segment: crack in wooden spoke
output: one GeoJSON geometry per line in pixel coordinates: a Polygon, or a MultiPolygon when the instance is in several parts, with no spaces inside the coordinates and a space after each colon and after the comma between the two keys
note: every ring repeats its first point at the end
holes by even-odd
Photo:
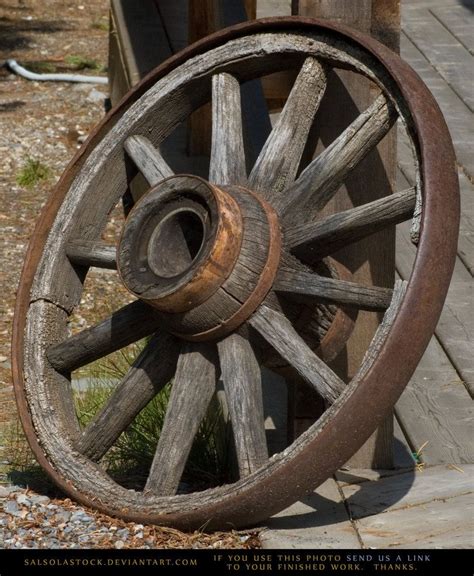
{"type": "Polygon", "coordinates": [[[265,432],[262,391],[261,373],[259,364],[248,340],[238,333],[234,333],[218,343],[218,348],[223,382],[229,411],[231,419],[240,477],[245,477],[257,470],[267,461],[268,455],[265,432]]]}
{"type": "Polygon", "coordinates": [[[73,239],[68,242],[66,248],[66,253],[69,259],[73,264],[91,267],[91,266],[106,269],[116,270],[116,247],[103,243],[105,242],[77,239],[73,239]]]}
{"type": "Polygon", "coordinates": [[[135,361],[126,375],[117,386],[112,395],[105,405],[84,431],[83,435],[78,444],[77,448],[81,453],[95,461],[99,460],[112,446],[139,413],[170,380],[174,374],[181,344],[176,338],[167,333],[159,333],[154,336],[135,361]]]}
{"type": "Polygon", "coordinates": [[[315,115],[325,91],[327,82],[325,69],[314,57],[308,57],[305,61],[297,78],[288,99],[253,168],[249,179],[250,187],[254,190],[261,192],[277,211],[286,203],[281,196],[286,189],[295,179],[311,126],[315,115]]]}
{"type": "Polygon", "coordinates": [[[132,135],[127,138],[124,144],[124,147],[127,153],[133,161],[137,168],[143,175],[150,186],[154,186],[164,179],[174,175],[174,173],[161,154],[146,137],[138,135],[132,135]]]}
{"type": "Polygon", "coordinates": [[[156,331],[162,321],[154,310],[149,306],[141,301],[137,300],[123,307],[101,322],[74,335],[57,344],[50,347],[47,351],[47,356],[50,363],[58,372],[70,372],[120,349],[149,335],[156,331]]]}
{"type": "Polygon", "coordinates": [[[288,228],[285,232],[285,243],[291,250],[293,254],[307,262],[314,262],[391,225],[397,224],[411,218],[415,207],[416,197],[416,188],[411,188],[360,206],[329,216],[318,221],[306,223],[288,228]]]}
{"type": "Polygon", "coordinates": [[[354,307],[364,310],[379,311],[386,310],[390,305],[393,293],[392,289],[374,286],[365,286],[352,282],[326,277],[314,273],[282,268],[278,273],[274,286],[274,291],[314,297],[325,302],[354,307]]]}
{"type": "Polygon", "coordinates": [[[310,163],[293,185],[288,188],[284,197],[285,205],[281,205],[281,210],[284,214],[285,222],[291,222],[299,219],[305,221],[311,219],[314,214],[325,206],[348,175],[358,164],[379,142],[387,133],[397,118],[397,113],[392,103],[382,94],[375,101],[371,106],[357,117],[351,124],[338,138],[310,163]]]}
{"type": "Polygon", "coordinates": [[[296,331],[289,320],[282,314],[271,309],[263,304],[248,321],[282,357],[289,362],[302,377],[312,385],[321,396],[331,403],[335,401],[346,385],[309,347],[296,331]]]}
{"type": "Polygon", "coordinates": [[[183,348],[179,359],[163,426],[145,489],[159,495],[170,495],[175,494],[196,434],[215,391],[217,379],[217,357],[214,347],[208,344],[188,343],[183,348]]]}
{"type": "Polygon", "coordinates": [[[240,85],[237,79],[228,73],[221,73],[213,76],[212,81],[212,144],[209,175],[209,181],[218,184],[237,184],[244,185],[247,181],[246,164],[242,125],[242,119],[240,85]]]}

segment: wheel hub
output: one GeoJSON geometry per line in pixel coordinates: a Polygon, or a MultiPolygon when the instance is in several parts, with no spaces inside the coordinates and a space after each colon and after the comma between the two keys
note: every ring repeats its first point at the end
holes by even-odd
{"type": "Polygon", "coordinates": [[[250,191],[238,186],[217,187],[195,176],[179,175],[167,179],[151,189],[137,204],[128,216],[117,252],[117,266],[124,285],[133,294],[159,310],[173,332],[189,340],[213,339],[229,333],[245,322],[265,298],[273,283],[280,259],[281,247],[280,227],[276,214],[269,204],[250,191]]]}

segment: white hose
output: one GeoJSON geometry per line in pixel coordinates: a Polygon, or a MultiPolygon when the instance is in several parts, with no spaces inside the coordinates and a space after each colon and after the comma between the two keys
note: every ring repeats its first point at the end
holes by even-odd
{"type": "Polygon", "coordinates": [[[9,68],[18,75],[30,80],[39,81],[54,81],[75,82],[84,83],[107,84],[108,82],[107,77],[97,76],[91,76],[74,74],[52,73],[39,74],[30,71],[19,65],[14,59],[9,59],[6,63],[9,68]]]}

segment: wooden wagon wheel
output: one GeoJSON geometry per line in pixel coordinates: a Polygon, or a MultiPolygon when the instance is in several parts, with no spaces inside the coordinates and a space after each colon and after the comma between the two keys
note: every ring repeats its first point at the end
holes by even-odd
{"type": "Polygon", "coordinates": [[[252,22],[229,29],[199,42],[160,66],[111,111],[66,170],[40,220],[30,246],[19,291],[14,334],[14,378],[19,410],[26,433],[39,462],[63,489],[81,502],[128,519],[186,527],[242,526],[255,523],[284,508],[325,480],[359,448],[393,406],[427,345],[439,315],[454,263],[458,221],[457,185],[452,148],[446,126],[430,93],[411,69],[382,45],[349,29],[313,20],[291,18],[252,22]],[[285,302],[297,307],[300,296],[333,305],[388,311],[355,378],[346,385],[315,352],[286,310],[285,302]],[[308,431],[282,452],[268,458],[263,422],[258,342],[267,342],[326,399],[329,408],[308,431]],[[360,286],[343,279],[330,263],[314,264],[341,247],[412,216],[416,199],[421,218],[417,259],[408,285],[398,284],[393,289],[360,286]],[[418,173],[417,189],[398,192],[388,197],[321,220],[317,215],[357,163],[380,141],[398,118],[405,124],[413,145],[418,173]],[[222,374],[233,428],[240,478],[233,483],[191,494],[175,494],[194,436],[222,374]],[[99,464],[125,427],[174,375],[166,418],[144,491],[127,490],[110,478],[99,464]],[[372,80],[381,90],[374,103],[298,175],[301,155],[325,88],[329,68],[349,69],[372,80]],[[278,70],[297,67],[301,70],[286,105],[249,174],[246,170],[240,107],[240,83],[278,70]],[[147,335],[154,335],[96,419],[82,431],[74,411],[70,379],[71,371],[147,335]],[[190,175],[175,175],[159,152],[160,144],[193,110],[212,99],[213,139],[209,181],[190,175]],[[120,280],[138,298],[99,324],[68,337],[67,319],[79,304],[89,266],[118,267],[120,280]],[[108,215],[127,189],[126,157],[131,158],[151,186],[129,215],[116,251],[100,243],[108,215]]]}

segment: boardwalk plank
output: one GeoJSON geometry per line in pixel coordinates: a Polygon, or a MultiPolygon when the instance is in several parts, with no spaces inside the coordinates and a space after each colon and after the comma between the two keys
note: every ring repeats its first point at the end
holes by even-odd
{"type": "MultiPolygon", "coordinates": [[[[459,179],[461,198],[461,213],[460,230],[458,248],[458,254],[466,267],[473,276],[474,272],[474,186],[462,171],[459,171],[459,179]]],[[[474,139],[474,131],[473,133],[473,141],[474,139]]]]}
{"type": "MultiPolygon", "coordinates": [[[[471,390],[474,383],[474,370],[472,366],[473,334],[474,315],[472,289],[472,277],[460,259],[457,258],[451,284],[441,316],[436,330],[436,334],[467,387],[471,390]]],[[[416,251],[409,238],[409,225],[403,223],[397,227],[397,246],[396,265],[402,279],[408,279],[411,273],[412,264],[416,251]]]]}
{"type": "Polygon", "coordinates": [[[473,12],[464,6],[448,7],[444,6],[442,7],[436,7],[431,10],[432,14],[451,32],[460,43],[464,45],[471,54],[474,54],[473,12]]]}
{"type": "Polygon", "coordinates": [[[428,504],[433,500],[449,499],[474,492],[472,477],[474,473],[474,464],[462,466],[459,470],[442,465],[430,467],[421,471],[411,470],[405,473],[381,478],[376,481],[369,481],[361,484],[341,486],[344,495],[352,517],[357,520],[365,517],[428,504]]]}
{"type": "Polygon", "coordinates": [[[406,35],[402,33],[401,38],[401,55],[417,72],[433,93],[442,111],[448,125],[456,150],[458,161],[463,165],[470,175],[474,178],[474,155],[472,151],[472,136],[474,132],[474,118],[470,110],[458,95],[453,91],[449,85],[406,35]]]}
{"type": "Polygon", "coordinates": [[[410,39],[432,64],[458,95],[466,103],[470,110],[474,112],[474,94],[472,90],[472,80],[474,69],[474,59],[468,51],[429,11],[420,9],[416,11],[411,9],[409,17],[403,19],[403,29],[410,39]]]}
{"type": "Polygon", "coordinates": [[[474,463],[474,445],[471,440],[474,433],[474,406],[466,389],[437,340],[433,337],[416,371],[398,402],[395,411],[398,421],[415,452],[427,442],[421,454],[422,461],[430,465],[456,463],[474,463]]]}
{"type": "Polygon", "coordinates": [[[350,520],[336,482],[331,477],[314,492],[300,502],[294,504],[268,521],[268,529],[260,535],[263,548],[314,549],[320,548],[324,549],[345,548],[349,549],[360,548],[360,543],[356,532],[350,520]]]}
{"type": "Polygon", "coordinates": [[[459,496],[445,500],[434,500],[421,507],[408,508],[365,518],[356,522],[357,528],[365,548],[425,549],[442,548],[472,548],[472,533],[473,501],[472,494],[459,496]]]}

